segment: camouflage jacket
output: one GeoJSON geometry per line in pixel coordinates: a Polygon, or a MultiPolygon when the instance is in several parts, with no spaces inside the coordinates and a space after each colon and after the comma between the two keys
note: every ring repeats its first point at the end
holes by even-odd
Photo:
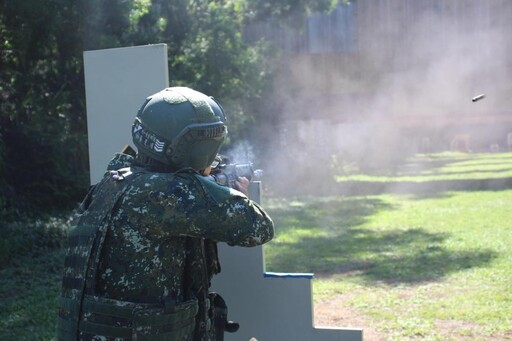
{"type": "MultiPolygon", "coordinates": [[[[115,207],[105,241],[98,270],[96,291],[99,295],[120,300],[154,302],[170,296],[179,303],[186,298],[185,277],[185,260],[201,256],[200,243],[187,241],[189,236],[205,240],[206,255],[210,270],[209,277],[220,270],[217,261],[213,242],[225,242],[231,245],[249,247],[263,244],[272,239],[274,233],[272,220],[258,204],[250,200],[240,192],[217,184],[197,174],[185,173],[142,173],[128,188],[115,207]]],[[[108,170],[130,166],[130,158],[123,154],[117,154],[109,165],[108,170]]],[[[194,261],[200,263],[201,258],[194,261]]]]}
{"type": "MultiPolygon", "coordinates": [[[[216,242],[225,242],[230,245],[249,247],[263,244],[272,239],[274,233],[272,220],[259,205],[236,190],[219,185],[203,176],[192,172],[162,173],[150,172],[132,167],[130,156],[122,154],[114,157],[102,182],[90,191],[76,217],[77,221],[87,216],[88,225],[101,224],[99,213],[96,221],[95,213],[110,207],[100,254],[92,256],[99,258],[94,276],[94,287],[85,289],[85,293],[101,299],[138,303],[159,303],[168,300],[178,303],[188,301],[200,290],[204,290],[204,276],[208,282],[214,274],[220,271],[216,249],[216,242]],[[122,193],[116,193],[115,182],[124,184],[122,193]]],[[[79,292],[73,289],[66,277],[72,278],[72,267],[65,267],[62,298],[75,301],[79,292]]],[[[81,250],[68,249],[68,255],[80,255],[81,250]]],[[[87,314],[82,318],[87,320],[87,314]]]]}

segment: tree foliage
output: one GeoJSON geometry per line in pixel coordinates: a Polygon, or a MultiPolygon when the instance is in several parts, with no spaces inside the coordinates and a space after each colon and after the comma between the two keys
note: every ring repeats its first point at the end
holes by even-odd
{"type": "Polygon", "coordinates": [[[89,50],[158,43],[167,43],[171,85],[189,86],[219,98],[231,116],[230,127],[232,141],[250,133],[249,127],[256,118],[271,118],[264,97],[270,89],[272,78],[272,50],[263,42],[249,46],[243,39],[244,26],[251,21],[270,15],[285,17],[293,12],[306,12],[312,9],[325,9],[332,5],[330,0],[281,0],[276,2],[239,0],[26,0],[20,1],[0,0],[0,216],[5,217],[64,208],[74,205],[83,195],[88,185],[87,130],[82,56],[84,50],[89,50]]]}
{"type": "Polygon", "coordinates": [[[24,1],[18,2],[2,1],[0,9],[1,54],[0,95],[2,99],[0,106],[0,166],[1,177],[0,202],[3,215],[30,212],[36,209],[62,208],[71,200],[76,200],[87,176],[84,171],[87,167],[86,124],[84,115],[83,84],[79,37],[78,22],[74,20],[78,13],[71,1],[24,1]]]}

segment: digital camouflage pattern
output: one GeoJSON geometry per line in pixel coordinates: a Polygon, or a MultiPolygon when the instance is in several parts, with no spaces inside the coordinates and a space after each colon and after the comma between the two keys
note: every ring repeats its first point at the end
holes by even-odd
{"type": "Polygon", "coordinates": [[[143,155],[159,162],[176,168],[191,167],[198,170],[204,169],[210,165],[224,142],[227,135],[226,117],[222,108],[214,99],[198,91],[185,87],[170,87],[149,96],[139,110],[132,126],[132,140],[138,150],[139,156],[143,155]]]}
{"type": "MultiPolygon", "coordinates": [[[[258,205],[236,190],[221,186],[196,174],[184,173],[145,173],[138,177],[128,188],[112,217],[111,227],[108,231],[98,273],[98,291],[108,297],[135,302],[143,297],[150,301],[160,301],[163,297],[172,296],[179,302],[183,301],[185,294],[183,286],[184,262],[187,258],[186,237],[198,237],[227,243],[233,245],[250,247],[263,244],[273,238],[273,225],[271,219],[258,205]]],[[[199,250],[188,250],[193,255],[200,254],[199,250]]]]}
{"type": "MultiPolygon", "coordinates": [[[[94,275],[94,288],[85,289],[89,299],[114,302],[118,305],[135,304],[153,304],[189,302],[205,283],[201,275],[206,273],[209,281],[214,274],[221,270],[217,259],[216,242],[225,242],[230,245],[249,247],[263,244],[272,239],[274,233],[272,220],[259,205],[238,191],[217,184],[195,173],[188,172],[168,173],[140,172],[135,168],[129,168],[134,158],[120,153],[111,161],[103,183],[114,183],[96,188],[82,204],[84,211],[79,214],[85,216],[102,215],[109,202],[115,202],[106,222],[101,252],[98,256],[97,271],[94,275]],[[114,193],[115,183],[124,185],[123,194],[114,193]]],[[[74,295],[70,286],[63,284],[62,297],[74,299],[74,295]]],[[[94,319],[96,314],[82,310],[81,320],[86,322],[94,319]]],[[[82,334],[83,339],[108,340],[104,337],[82,334]]],[[[85,250],[70,249],[67,254],[78,255],[85,250]]],[[[122,318],[112,324],[123,326],[122,318]]],[[[73,270],[67,267],[65,277],[70,275],[73,270]]],[[[101,224],[102,218],[98,216],[96,224],[101,224]]]]}

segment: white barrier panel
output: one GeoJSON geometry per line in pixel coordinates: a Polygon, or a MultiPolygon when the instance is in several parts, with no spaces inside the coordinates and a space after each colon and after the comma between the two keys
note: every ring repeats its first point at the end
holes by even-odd
{"type": "MultiPolygon", "coordinates": [[[[314,327],[312,296],[312,284],[313,274],[305,273],[265,273],[264,256],[264,247],[245,248],[237,247],[231,247],[224,243],[219,243],[219,255],[222,271],[213,280],[212,291],[218,292],[226,301],[228,308],[228,318],[240,324],[240,329],[234,334],[226,333],[225,339],[229,341],[248,340],[253,337],[260,341],[302,340],[321,341],[362,341],[362,330],[358,329],[338,328],[324,328],[314,327]]],[[[261,187],[259,182],[251,183],[249,194],[252,200],[260,202],[261,196],[261,187]]]]}
{"type": "MultiPolygon", "coordinates": [[[[226,340],[236,341],[247,340],[254,336],[259,341],[299,341],[303,340],[320,341],[362,341],[362,331],[358,329],[342,329],[314,328],[313,323],[311,282],[312,274],[264,274],[263,247],[250,248],[230,247],[221,243],[219,250],[222,273],[215,277],[212,288],[224,297],[228,306],[230,318],[240,323],[240,330],[233,334],[226,334],[226,340]]],[[[125,145],[131,143],[131,126],[137,111],[146,97],[168,86],[167,46],[163,44],[93,51],[85,51],[84,55],[91,183],[95,183],[100,180],[111,157],[125,145]]],[[[259,187],[255,192],[259,197],[259,187]]]]}
{"type": "Polygon", "coordinates": [[[89,151],[90,161],[90,175],[91,183],[96,183],[102,178],[106,166],[115,152],[120,151],[124,145],[131,143],[131,127],[134,117],[147,96],[157,92],[168,86],[167,45],[163,44],[90,51],[84,51],[84,64],[86,96],[89,151]]]}
{"type": "Polygon", "coordinates": [[[280,274],[270,273],[264,274],[263,247],[248,248],[230,247],[223,243],[219,247],[219,256],[221,263],[222,273],[215,277],[212,289],[223,296],[228,306],[228,318],[240,324],[240,329],[234,334],[226,333],[225,340],[230,341],[248,340],[253,337],[260,341],[302,340],[315,341],[362,341],[362,330],[358,329],[338,328],[322,328],[313,326],[312,295],[311,286],[312,274],[280,274]]]}

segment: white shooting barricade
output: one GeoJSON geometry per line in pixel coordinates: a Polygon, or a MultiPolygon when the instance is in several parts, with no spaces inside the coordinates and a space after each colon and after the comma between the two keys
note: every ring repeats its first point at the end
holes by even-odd
{"type": "MultiPolygon", "coordinates": [[[[357,341],[362,340],[362,329],[330,328],[317,328],[313,326],[312,295],[311,286],[312,274],[287,274],[265,273],[263,251],[263,247],[245,248],[228,246],[220,242],[219,253],[222,269],[222,273],[215,278],[211,289],[222,295],[226,301],[229,311],[228,318],[240,323],[240,330],[233,334],[226,333],[226,341],[248,340],[253,336],[259,341],[309,340],[314,341],[357,341]]],[[[84,61],[91,183],[95,183],[100,180],[111,157],[125,145],[131,143],[131,126],[136,113],[146,97],[169,86],[168,73],[167,48],[165,44],[91,51],[84,52],[84,61]]],[[[251,187],[251,197],[259,201],[259,183],[254,183],[251,187]]]]}
{"type": "Polygon", "coordinates": [[[127,144],[131,144],[131,128],[135,115],[147,96],[157,92],[168,86],[167,46],[163,44],[90,51],[84,51],[84,65],[86,96],[90,173],[91,184],[101,180],[107,165],[114,153],[118,152],[127,144]]]}

